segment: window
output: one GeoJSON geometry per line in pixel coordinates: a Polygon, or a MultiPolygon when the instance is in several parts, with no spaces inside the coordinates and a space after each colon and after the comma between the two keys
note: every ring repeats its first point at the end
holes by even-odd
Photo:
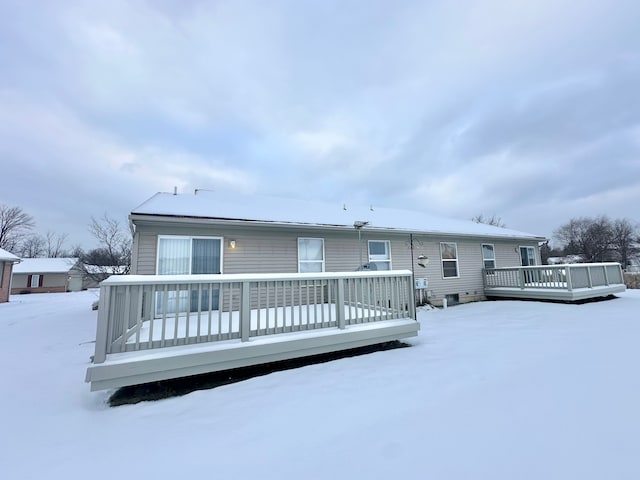
{"type": "MultiPolygon", "coordinates": [[[[222,258],[222,238],[211,237],[159,236],[158,243],[157,273],[161,275],[208,274],[221,274],[222,258]]],[[[162,314],[166,303],[167,309],[163,313],[170,313],[190,311],[197,311],[199,305],[202,310],[209,310],[209,293],[208,289],[202,289],[202,295],[198,298],[198,290],[169,291],[164,297],[164,292],[157,292],[156,305],[156,314],[162,314]]],[[[212,289],[212,302],[211,309],[218,309],[218,289],[212,289]]]]}
{"type": "Polygon", "coordinates": [[[197,274],[216,274],[221,273],[221,251],[222,239],[212,237],[196,237],[162,236],[159,239],[158,252],[157,273],[162,275],[197,274]]]}
{"type": "Polygon", "coordinates": [[[531,266],[536,265],[536,260],[535,251],[534,247],[528,246],[520,246],[521,266],[531,266]]]}
{"type": "Polygon", "coordinates": [[[391,270],[390,242],[385,240],[382,241],[378,240],[371,240],[368,242],[369,254],[369,265],[371,270],[391,270]]]}
{"type": "Polygon", "coordinates": [[[324,272],[324,240],[316,238],[298,238],[298,269],[300,273],[315,272],[324,272]]]}
{"type": "Polygon", "coordinates": [[[494,244],[482,244],[482,248],[483,262],[484,269],[494,269],[496,266],[495,257],[494,244]]]}
{"type": "Polygon", "coordinates": [[[458,277],[458,268],[457,247],[457,243],[451,243],[441,242],[440,245],[442,263],[443,277],[446,278],[451,278],[458,277]]]}
{"type": "Polygon", "coordinates": [[[28,282],[28,286],[32,288],[36,288],[42,286],[42,275],[36,274],[34,275],[29,275],[28,282]]]}

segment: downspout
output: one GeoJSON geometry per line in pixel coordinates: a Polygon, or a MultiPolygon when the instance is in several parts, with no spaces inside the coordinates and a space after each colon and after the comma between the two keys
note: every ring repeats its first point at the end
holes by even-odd
{"type": "Polygon", "coordinates": [[[12,267],[11,268],[11,274],[9,277],[9,286],[8,297],[8,301],[10,301],[12,287],[13,275],[13,265],[16,265],[21,262],[20,258],[19,260],[11,262],[12,267]]]}
{"type": "Polygon", "coordinates": [[[414,268],[415,270],[414,259],[413,233],[410,233],[410,242],[411,262],[412,282],[412,286],[413,298],[412,300],[414,304],[414,320],[418,321],[417,320],[417,309],[415,308],[416,298],[415,275],[414,268]]]}
{"type": "Polygon", "coordinates": [[[138,251],[136,238],[135,233],[136,235],[136,228],[131,215],[129,215],[129,224],[131,236],[131,252],[129,270],[129,275],[137,273],[137,263],[138,251]]]}

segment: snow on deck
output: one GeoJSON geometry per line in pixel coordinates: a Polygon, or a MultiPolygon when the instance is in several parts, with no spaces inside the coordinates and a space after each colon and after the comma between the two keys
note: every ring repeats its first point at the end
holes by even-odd
{"type": "MultiPolygon", "coordinates": [[[[139,336],[136,329],[131,331],[126,343],[131,344],[148,342],[150,338],[154,341],[194,338],[233,334],[240,334],[240,312],[236,310],[231,312],[226,311],[210,310],[199,314],[191,312],[187,318],[186,313],[182,313],[177,316],[169,314],[161,318],[144,321],[140,329],[139,336]]],[[[320,304],[308,307],[290,306],[256,309],[251,310],[251,329],[254,334],[266,334],[278,332],[288,328],[302,330],[336,326],[336,304],[320,304]]],[[[375,318],[382,319],[388,314],[384,309],[371,307],[366,308],[344,305],[345,319],[353,319],[352,323],[373,322],[375,318]]]]}

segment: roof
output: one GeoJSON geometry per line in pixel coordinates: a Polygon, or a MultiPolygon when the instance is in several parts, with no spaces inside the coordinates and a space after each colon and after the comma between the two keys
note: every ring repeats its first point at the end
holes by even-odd
{"type": "Polygon", "coordinates": [[[278,225],[320,226],[331,227],[354,228],[354,222],[366,222],[366,230],[394,230],[399,232],[429,234],[448,234],[464,236],[485,236],[497,238],[512,238],[536,240],[546,240],[544,236],[477,223],[469,220],[460,220],[438,217],[419,211],[345,205],[341,203],[326,203],[304,200],[264,196],[251,196],[198,190],[196,194],[182,194],[158,193],[132,211],[132,221],[136,221],[137,216],[145,215],[259,222],[278,225]]]}
{"type": "Polygon", "coordinates": [[[22,259],[21,263],[14,266],[13,271],[14,274],[29,274],[33,273],[37,274],[44,273],[65,273],[70,271],[75,266],[79,259],[77,258],[28,258],[26,259],[22,259]]]}
{"type": "Polygon", "coordinates": [[[0,261],[13,261],[17,262],[20,261],[20,258],[5,250],[1,248],[0,249],[0,261]]]}

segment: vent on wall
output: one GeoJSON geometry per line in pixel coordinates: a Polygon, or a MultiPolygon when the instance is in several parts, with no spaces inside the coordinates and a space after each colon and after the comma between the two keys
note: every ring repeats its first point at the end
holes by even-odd
{"type": "Polygon", "coordinates": [[[445,297],[449,306],[456,305],[460,303],[459,296],[459,294],[446,294],[445,297]]]}

